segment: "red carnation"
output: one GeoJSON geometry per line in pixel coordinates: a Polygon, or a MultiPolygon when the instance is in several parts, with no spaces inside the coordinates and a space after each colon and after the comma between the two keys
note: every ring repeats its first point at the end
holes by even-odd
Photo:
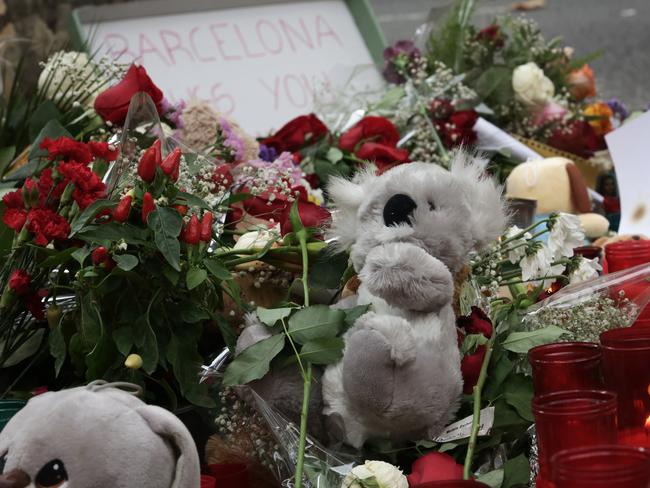
{"type": "Polygon", "coordinates": [[[120,82],[101,93],[97,97],[94,104],[95,111],[106,121],[115,124],[122,124],[125,120],[131,99],[137,92],[145,92],[150,96],[154,103],[159,114],[162,112],[163,92],[156,86],[148,75],[144,67],[132,64],[124,77],[120,82]]]}
{"type": "Polygon", "coordinates": [[[408,162],[409,158],[409,154],[407,150],[388,146],[381,144],[370,142],[366,142],[355,153],[358,158],[372,162],[376,165],[380,173],[382,173],[394,166],[408,162]]]}
{"type": "Polygon", "coordinates": [[[45,246],[51,241],[55,239],[63,239],[67,238],[70,232],[70,225],[65,219],[52,210],[43,208],[38,208],[29,211],[27,228],[34,236],[34,242],[38,245],[45,246]]]}
{"type": "Polygon", "coordinates": [[[367,116],[362,119],[346,132],[342,134],[339,140],[339,146],[342,150],[353,152],[358,149],[360,145],[366,142],[371,142],[389,146],[395,147],[400,138],[399,133],[393,123],[384,117],[374,116],[367,116]]]}
{"type": "Polygon", "coordinates": [[[19,270],[14,270],[10,276],[8,283],[9,288],[17,295],[23,295],[29,292],[29,288],[31,280],[31,275],[27,272],[21,269],[17,269],[19,270]]]}
{"type": "Polygon", "coordinates": [[[3,222],[6,226],[10,228],[16,232],[20,232],[24,225],[26,221],[27,217],[27,213],[25,210],[12,208],[8,208],[4,210],[3,218],[3,222]]]}
{"type": "Polygon", "coordinates": [[[39,201],[39,205],[45,206],[49,200],[50,202],[59,200],[68,182],[62,180],[55,183],[53,176],[53,168],[46,168],[41,174],[38,179],[39,201]]]}
{"type": "Polygon", "coordinates": [[[61,162],[58,169],[61,174],[65,176],[68,180],[73,182],[75,186],[72,196],[82,210],[97,200],[104,197],[106,188],[105,184],[101,180],[98,175],[85,165],[73,162],[68,163],[61,162]]]}
{"type": "Polygon", "coordinates": [[[21,190],[17,190],[6,194],[1,198],[6,208],[17,208],[24,209],[24,204],[21,190]]]}
{"type": "Polygon", "coordinates": [[[75,161],[83,164],[87,164],[93,160],[93,156],[90,149],[86,144],[67,137],[63,136],[53,140],[47,137],[41,142],[40,147],[48,151],[48,159],[53,160],[58,159],[66,161],[75,161]]]}
{"type": "Polygon", "coordinates": [[[328,129],[314,113],[297,117],[287,123],[278,131],[274,135],[262,140],[261,143],[266,146],[271,147],[279,153],[286,151],[293,152],[300,150],[306,145],[320,138],[328,133],[328,129]]]}
{"type": "Polygon", "coordinates": [[[90,141],[88,145],[95,159],[99,159],[103,160],[107,162],[113,161],[118,157],[119,151],[115,146],[111,145],[107,142],[98,142],[90,141]]]}

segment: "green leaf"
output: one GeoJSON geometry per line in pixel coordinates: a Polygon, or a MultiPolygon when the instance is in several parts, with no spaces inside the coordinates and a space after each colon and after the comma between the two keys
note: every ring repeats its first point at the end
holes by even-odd
{"type": "Polygon", "coordinates": [[[81,336],[83,342],[86,347],[96,347],[103,334],[103,325],[98,308],[90,293],[86,293],[81,298],[81,336]]]}
{"type": "Polygon", "coordinates": [[[188,290],[193,290],[201,284],[207,279],[207,272],[201,268],[191,267],[188,271],[186,277],[186,283],[188,290]]]}
{"type": "Polygon", "coordinates": [[[61,124],[58,120],[49,120],[41,130],[33,143],[28,158],[31,161],[38,158],[47,156],[47,151],[40,148],[41,142],[47,137],[54,139],[64,136],[69,137],[73,137],[61,124]]]}
{"type": "Polygon", "coordinates": [[[477,481],[481,482],[487,485],[492,488],[501,488],[504,477],[504,469],[497,469],[484,474],[478,477],[477,481]]]}
{"type": "Polygon", "coordinates": [[[476,91],[482,99],[486,99],[496,91],[500,90],[503,85],[507,84],[509,88],[511,86],[512,70],[503,66],[493,66],[484,71],[483,72],[476,81],[475,88],[476,91]]]}
{"type": "Polygon", "coordinates": [[[54,103],[50,100],[46,100],[38,106],[31,116],[29,129],[30,139],[38,138],[39,132],[51,121],[61,119],[61,114],[54,103]]]}
{"type": "Polygon", "coordinates": [[[347,253],[343,253],[333,254],[330,246],[321,250],[310,267],[308,279],[310,287],[314,288],[333,289],[337,289],[340,285],[342,277],[348,266],[348,257],[347,253]]]}
{"type": "Polygon", "coordinates": [[[2,177],[12,161],[15,155],[16,151],[16,146],[9,146],[8,147],[4,147],[0,149],[0,178],[2,177]]]}
{"type": "Polygon", "coordinates": [[[49,347],[50,353],[55,360],[55,376],[58,377],[58,376],[67,356],[67,348],[61,326],[52,328],[49,337],[49,347]]]}
{"type": "Polygon", "coordinates": [[[358,318],[367,313],[370,308],[369,304],[364,305],[360,305],[347,309],[343,310],[345,314],[345,318],[344,320],[346,328],[352,327],[358,318]]]}
{"type": "Polygon", "coordinates": [[[197,304],[189,301],[185,301],[178,308],[180,315],[181,320],[186,323],[197,323],[210,318],[210,315],[197,304]]]}
{"type": "Polygon", "coordinates": [[[115,330],[112,335],[114,343],[115,343],[118,351],[124,356],[128,356],[131,352],[132,348],[134,344],[133,334],[133,330],[131,326],[125,326],[115,330]]]}
{"type": "Polygon", "coordinates": [[[302,344],[315,339],[330,337],[335,337],[338,333],[342,325],[345,318],[345,311],[331,309],[326,305],[315,305],[300,310],[289,319],[289,325],[288,329],[294,341],[302,344]]]}
{"type": "Polygon", "coordinates": [[[68,261],[72,256],[78,249],[73,247],[71,247],[55,254],[47,258],[40,263],[39,262],[39,266],[45,268],[55,267],[68,261]]]}
{"type": "Polygon", "coordinates": [[[138,350],[143,360],[143,369],[148,374],[152,374],[156,369],[159,359],[159,353],[157,341],[155,333],[149,322],[148,317],[139,324],[140,331],[143,335],[144,339],[142,346],[138,348],[138,350]]]}
{"type": "Polygon", "coordinates": [[[495,348],[488,373],[488,379],[484,391],[485,398],[493,400],[502,394],[501,386],[504,381],[512,371],[514,366],[512,362],[508,358],[506,353],[501,349],[497,349],[495,348]]]}
{"type": "Polygon", "coordinates": [[[162,268],[162,272],[165,277],[171,284],[175,286],[177,285],[180,278],[180,272],[175,270],[166,264],[163,264],[162,268]]]}
{"type": "Polygon", "coordinates": [[[214,258],[207,258],[203,260],[203,263],[206,268],[213,276],[219,280],[228,280],[232,278],[230,271],[218,260],[214,258]]]}
{"type": "Polygon", "coordinates": [[[302,361],[311,363],[324,365],[336,363],[342,358],[343,354],[344,342],[342,338],[338,337],[332,337],[328,338],[315,339],[315,340],[306,342],[302,347],[300,351],[300,356],[302,361]]]}
{"type": "Polygon", "coordinates": [[[182,217],[176,210],[169,208],[161,207],[151,213],[148,218],[148,226],[154,233],[155,244],[166,260],[175,270],[180,271],[180,243],[178,239],[182,226],[182,217]]]}
{"type": "Polygon", "coordinates": [[[174,200],[174,204],[185,205],[191,207],[195,207],[203,209],[212,210],[212,207],[208,204],[202,199],[192,194],[187,193],[183,192],[179,192],[174,200]]]}
{"type": "Polygon", "coordinates": [[[536,346],[554,342],[558,340],[563,335],[568,332],[554,325],[550,325],[545,328],[527,332],[516,332],[510,333],[508,337],[502,343],[503,348],[509,351],[521,354],[526,354],[532,348],[536,346]]]}
{"type": "Polygon", "coordinates": [[[87,246],[83,246],[85,247],[77,248],[71,255],[71,257],[76,261],[83,267],[84,262],[86,258],[90,255],[90,250],[87,246]]]}
{"type": "Polygon", "coordinates": [[[108,200],[97,200],[89,206],[80,214],[74,220],[71,225],[70,238],[79,232],[101,211],[116,206],[116,202],[108,200]]]}
{"type": "Polygon", "coordinates": [[[502,485],[502,488],[511,488],[520,485],[528,486],[530,465],[529,461],[524,454],[520,455],[507,461],[504,466],[504,477],[502,485]]]}
{"type": "Polygon", "coordinates": [[[247,348],[231,362],[224,373],[223,382],[224,386],[234,386],[248,383],[254,380],[262,378],[269,370],[271,361],[281,352],[285,344],[285,338],[284,334],[277,334],[261,341],[247,348]]]}
{"type": "Polygon", "coordinates": [[[117,264],[119,268],[125,271],[130,271],[138,265],[139,261],[137,257],[133,255],[127,254],[123,254],[119,255],[113,255],[113,259],[117,264]]]}
{"type": "Polygon", "coordinates": [[[89,225],[77,234],[77,237],[91,244],[104,243],[108,244],[122,240],[127,243],[137,245],[147,246],[151,245],[148,239],[150,234],[147,229],[142,229],[130,224],[121,224],[114,222],[110,222],[99,225],[89,225]]]}
{"type": "Polygon", "coordinates": [[[227,206],[229,206],[235,203],[237,203],[248,199],[252,197],[252,194],[243,192],[239,192],[241,193],[232,194],[229,196],[226,207],[227,206]]]}
{"type": "Polygon", "coordinates": [[[258,307],[256,311],[257,315],[261,322],[270,327],[274,326],[277,321],[285,318],[289,316],[294,309],[290,308],[285,308],[269,309],[262,307],[258,307]]]}
{"type": "Polygon", "coordinates": [[[524,419],[530,422],[534,421],[531,408],[531,403],[534,395],[532,382],[530,378],[520,374],[510,376],[504,387],[504,398],[509,405],[516,409],[517,413],[524,419]]]}
{"type": "Polygon", "coordinates": [[[483,334],[470,334],[465,336],[461,349],[461,355],[468,353],[474,353],[478,347],[487,344],[488,340],[483,334]]]}
{"type": "Polygon", "coordinates": [[[326,157],[333,164],[335,164],[340,161],[343,157],[343,153],[341,150],[336,147],[333,146],[328,149],[326,157]]]}
{"type": "Polygon", "coordinates": [[[97,342],[94,348],[85,358],[86,368],[86,377],[89,381],[103,378],[114,362],[117,351],[114,343],[111,337],[106,336],[102,336],[97,342]]]}

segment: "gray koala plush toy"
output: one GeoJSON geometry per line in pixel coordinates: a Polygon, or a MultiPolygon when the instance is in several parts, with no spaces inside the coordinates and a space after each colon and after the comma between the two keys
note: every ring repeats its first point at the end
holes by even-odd
{"type": "Polygon", "coordinates": [[[386,438],[394,440],[433,438],[453,419],[462,390],[462,379],[453,305],[454,275],[467,264],[469,252],[482,249],[502,233],[507,220],[500,189],[484,171],[482,162],[458,152],[448,171],[434,164],[412,163],[399,166],[379,176],[364,172],[354,180],[334,179],[329,186],[329,194],[335,208],[331,237],[337,238],[340,246],[350,250],[352,263],[361,281],[358,294],[339,308],[369,303],[372,310],[359,318],[344,335],[345,347],[342,361],[326,369],[322,381],[324,412],[349,445],[360,447],[369,438],[386,438]]]}
{"type": "MultiPolygon", "coordinates": [[[[359,173],[353,181],[337,178],[330,180],[328,192],[334,208],[332,225],[328,233],[341,249],[348,250],[361,283],[357,294],[334,305],[342,309],[365,304],[371,305],[369,312],[361,316],[344,335],[344,356],[337,364],[329,366],[315,381],[323,386],[311,398],[310,410],[325,414],[325,423],[310,417],[310,432],[318,437],[320,432],[359,448],[369,439],[414,440],[435,437],[454,417],[462,390],[462,379],[455,317],[453,309],[454,275],[468,263],[470,252],[479,250],[501,235],[507,220],[501,189],[484,171],[484,162],[459,151],[448,170],[433,164],[415,162],[398,166],[378,176],[371,172],[359,173]]],[[[303,386],[296,371],[286,368],[270,374],[251,386],[271,405],[296,422],[303,386]]],[[[238,339],[237,352],[270,335],[268,328],[249,318],[249,325],[238,339]]]]}
{"type": "Polygon", "coordinates": [[[87,386],[43,394],[33,398],[8,424],[0,435],[0,451],[4,464],[4,473],[0,478],[0,488],[38,487],[48,488],[198,488],[200,483],[200,471],[198,454],[191,435],[180,420],[171,413],[161,408],[147,405],[130,393],[99,381],[87,386]]]}

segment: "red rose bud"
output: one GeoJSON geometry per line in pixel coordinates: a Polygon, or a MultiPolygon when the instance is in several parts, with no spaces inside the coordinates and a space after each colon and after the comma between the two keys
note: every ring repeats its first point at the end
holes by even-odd
{"type": "Polygon", "coordinates": [[[416,460],[413,464],[411,474],[407,476],[409,486],[413,487],[424,485],[430,482],[438,481],[463,480],[463,466],[458,464],[450,455],[438,452],[431,452],[416,460]]]}
{"type": "Polygon", "coordinates": [[[178,211],[181,216],[185,216],[186,215],[188,211],[188,207],[184,205],[174,205],[173,208],[174,208],[178,211]]]}
{"type": "Polygon", "coordinates": [[[206,212],[203,216],[201,221],[200,234],[200,241],[208,243],[212,240],[212,234],[213,214],[210,212],[206,212]]]}
{"type": "Polygon", "coordinates": [[[179,173],[181,154],[181,150],[177,147],[168,155],[162,163],[161,168],[164,174],[168,176],[172,181],[176,181],[178,179],[179,173]]]}
{"type": "Polygon", "coordinates": [[[120,223],[124,222],[128,219],[132,203],[132,197],[129,195],[125,195],[120,201],[113,211],[112,214],[113,220],[120,223]]]}
{"type": "Polygon", "coordinates": [[[9,288],[17,295],[24,295],[29,291],[29,287],[31,279],[31,275],[27,272],[23,270],[19,269],[18,270],[14,270],[10,276],[8,283],[9,288]]]}
{"type": "Polygon", "coordinates": [[[197,214],[192,215],[188,224],[186,227],[183,237],[184,242],[191,245],[197,245],[200,241],[201,231],[201,227],[197,214]]]}
{"type": "Polygon", "coordinates": [[[156,167],[160,165],[162,161],[161,160],[160,145],[158,140],[158,144],[155,143],[142,154],[138,167],[138,174],[143,181],[147,183],[150,183],[154,180],[156,172],[156,167]]]}
{"type": "Polygon", "coordinates": [[[104,246],[100,246],[93,250],[91,254],[91,259],[94,266],[99,266],[105,262],[109,257],[108,250],[104,246]]]}
{"type": "Polygon", "coordinates": [[[143,223],[147,223],[147,220],[150,213],[155,210],[155,205],[154,200],[152,196],[148,191],[143,195],[142,206],[142,219],[143,223]]]}

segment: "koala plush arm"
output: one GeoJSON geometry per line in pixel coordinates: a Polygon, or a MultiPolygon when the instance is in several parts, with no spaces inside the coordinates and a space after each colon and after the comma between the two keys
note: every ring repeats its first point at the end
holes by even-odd
{"type": "Polygon", "coordinates": [[[451,302],[453,297],[453,278],[448,268],[439,260],[433,257],[421,248],[409,243],[398,242],[381,245],[373,248],[368,254],[363,268],[360,274],[361,280],[371,293],[382,298],[390,305],[403,309],[421,312],[435,312],[451,302]]]}

